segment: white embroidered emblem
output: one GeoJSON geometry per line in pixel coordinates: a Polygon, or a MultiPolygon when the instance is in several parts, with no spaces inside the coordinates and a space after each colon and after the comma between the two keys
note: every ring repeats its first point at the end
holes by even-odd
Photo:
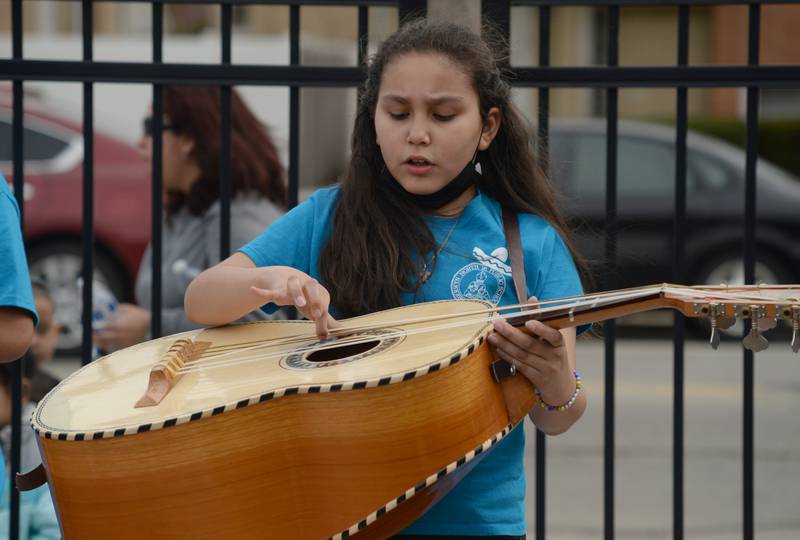
{"type": "Polygon", "coordinates": [[[479,262],[469,263],[456,272],[451,281],[451,293],[454,299],[477,299],[490,301],[496,304],[500,301],[506,288],[506,276],[511,276],[511,267],[505,262],[509,259],[506,247],[500,247],[492,251],[491,255],[487,255],[480,247],[473,247],[473,254],[479,262]]]}

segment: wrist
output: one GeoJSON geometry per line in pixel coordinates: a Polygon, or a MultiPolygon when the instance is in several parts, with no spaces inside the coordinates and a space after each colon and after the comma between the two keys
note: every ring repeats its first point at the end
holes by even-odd
{"type": "Polygon", "coordinates": [[[577,371],[572,371],[572,392],[564,397],[560,395],[552,399],[549,394],[547,396],[537,388],[533,389],[537,398],[537,403],[540,407],[545,409],[550,412],[557,411],[563,411],[568,409],[574,404],[577,399],[582,387],[581,377],[577,371]]]}
{"type": "Polygon", "coordinates": [[[575,391],[576,383],[573,370],[569,369],[559,374],[556,378],[551,379],[545,384],[537,388],[539,392],[539,397],[548,403],[557,404],[565,403],[575,391]]]}
{"type": "Polygon", "coordinates": [[[279,289],[285,286],[287,279],[296,271],[292,268],[283,266],[269,266],[267,267],[261,267],[257,269],[258,271],[254,285],[259,288],[269,290],[279,289]]]}

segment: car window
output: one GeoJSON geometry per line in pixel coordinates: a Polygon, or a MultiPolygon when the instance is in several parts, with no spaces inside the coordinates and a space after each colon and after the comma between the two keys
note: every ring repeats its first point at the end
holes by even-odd
{"type": "MultiPolygon", "coordinates": [[[[655,198],[672,197],[675,192],[675,159],[674,146],[660,142],[626,135],[619,136],[617,170],[617,191],[621,197],[646,197],[655,198]]],[[[606,187],[606,139],[604,135],[583,133],[562,133],[551,138],[552,163],[559,166],[566,185],[570,191],[580,196],[604,197],[606,187]]],[[[688,190],[693,191],[698,179],[690,167],[687,177],[688,190]]]]}
{"type": "Polygon", "coordinates": [[[705,191],[717,192],[725,190],[731,187],[732,181],[732,177],[729,170],[719,161],[703,153],[694,151],[689,151],[688,156],[688,166],[690,178],[705,191]]]}
{"type": "MultiPolygon", "coordinates": [[[[25,161],[42,161],[52,159],[62,152],[67,147],[67,142],[61,139],[31,128],[24,128],[23,141],[23,149],[25,161]]],[[[12,139],[12,125],[8,122],[4,120],[0,120],[0,162],[10,162],[13,156],[12,139]]]]}

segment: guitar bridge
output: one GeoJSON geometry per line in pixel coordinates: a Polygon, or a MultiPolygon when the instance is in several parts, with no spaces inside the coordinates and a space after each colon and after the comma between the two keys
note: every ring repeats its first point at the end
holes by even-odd
{"type": "Polygon", "coordinates": [[[209,346],[211,342],[197,342],[190,339],[182,338],[174,342],[161,359],[150,371],[148,386],[144,394],[135,404],[136,408],[153,406],[158,405],[182,377],[181,369],[189,362],[193,360],[209,346]]]}

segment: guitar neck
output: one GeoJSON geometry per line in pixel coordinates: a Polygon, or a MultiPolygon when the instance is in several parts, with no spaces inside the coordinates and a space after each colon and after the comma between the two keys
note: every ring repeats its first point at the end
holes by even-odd
{"type": "Polygon", "coordinates": [[[575,327],[657,309],[669,308],[681,311],[685,316],[724,319],[776,319],[797,320],[800,315],[800,285],[716,287],[691,287],[663,284],[662,285],[627,289],[560,300],[556,302],[546,302],[508,317],[508,322],[515,326],[521,326],[529,320],[540,320],[555,328],[575,327]]]}
{"type": "Polygon", "coordinates": [[[558,329],[579,326],[617,318],[633,314],[662,308],[675,307],[663,294],[658,292],[634,299],[617,300],[607,304],[594,306],[590,305],[569,304],[552,309],[539,314],[535,313],[528,313],[509,317],[508,321],[511,325],[520,327],[530,320],[538,320],[546,323],[550,326],[558,329]]]}

